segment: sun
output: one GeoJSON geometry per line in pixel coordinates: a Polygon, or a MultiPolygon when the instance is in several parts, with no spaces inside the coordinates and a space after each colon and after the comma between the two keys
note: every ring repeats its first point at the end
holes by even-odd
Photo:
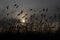
{"type": "Polygon", "coordinates": [[[21,22],[24,23],[25,23],[25,19],[22,19],[21,22]]]}

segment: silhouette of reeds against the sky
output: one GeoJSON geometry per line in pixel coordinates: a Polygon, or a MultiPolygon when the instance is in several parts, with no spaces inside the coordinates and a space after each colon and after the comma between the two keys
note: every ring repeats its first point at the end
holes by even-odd
{"type": "Polygon", "coordinates": [[[55,32],[59,30],[60,28],[60,0],[0,0],[0,32],[55,32]]]}

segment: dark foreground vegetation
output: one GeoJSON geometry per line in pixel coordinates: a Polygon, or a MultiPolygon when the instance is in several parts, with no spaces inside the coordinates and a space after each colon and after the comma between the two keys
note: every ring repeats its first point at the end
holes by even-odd
{"type": "Polygon", "coordinates": [[[6,33],[8,32],[4,33],[1,32],[0,34],[0,38],[7,39],[29,39],[27,40],[31,39],[29,40],[34,39],[43,39],[41,40],[45,39],[52,40],[50,39],[56,40],[54,39],[59,39],[60,35],[60,32],[54,33],[44,33],[36,32],[32,32],[20,33],[19,32],[13,33],[10,32],[6,33]]]}

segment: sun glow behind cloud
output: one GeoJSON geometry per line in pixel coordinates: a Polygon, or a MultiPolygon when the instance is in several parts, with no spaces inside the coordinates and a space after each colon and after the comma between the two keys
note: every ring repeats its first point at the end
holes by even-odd
{"type": "Polygon", "coordinates": [[[25,23],[25,19],[21,19],[21,22],[24,23],[25,23]]]}

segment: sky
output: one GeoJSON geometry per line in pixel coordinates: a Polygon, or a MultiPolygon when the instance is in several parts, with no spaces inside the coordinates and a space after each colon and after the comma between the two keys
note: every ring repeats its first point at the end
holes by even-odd
{"type": "MultiPolygon", "coordinates": [[[[53,9],[55,9],[56,6],[60,7],[60,0],[0,0],[0,15],[4,14],[4,16],[6,16],[5,14],[7,13],[1,13],[1,10],[5,9],[8,4],[10,6],[10,9],[8,10],[8,12],[14,11],[15,12],[15,14],[18,13],[21,9],[24,9],[24,8],[37,8],[38,10],[39,8],[49,8],[49,10],[52,12],[53,9]],[[18,9],[16,9],[13,6],[15,3],[19,5],[19,8],[18,9]]],[[[17,16],[13,14],[13,16],[17,16]]],[[[53,11],[54,13],[55,11],[53,11]]],[[[6,12],[7,12],[7,11],[6,12]]],[[[13,12],[12,13],[13,13],[13,12]]]]}
{"type": "Polygon", "coordinates": [[[26,7],[30,7],[35,8],[33,7],[37,8],[44,7],[48,7],[57,6],[55,5],[59,6],[60,0],[0,0],[0,7],[2,8],[6,6],[7,5],[13,5],[15,3],[19,4],[21,6],[26,7]],[[22,4],[23,4],[23,5],[22,6],[22,4]]]}

